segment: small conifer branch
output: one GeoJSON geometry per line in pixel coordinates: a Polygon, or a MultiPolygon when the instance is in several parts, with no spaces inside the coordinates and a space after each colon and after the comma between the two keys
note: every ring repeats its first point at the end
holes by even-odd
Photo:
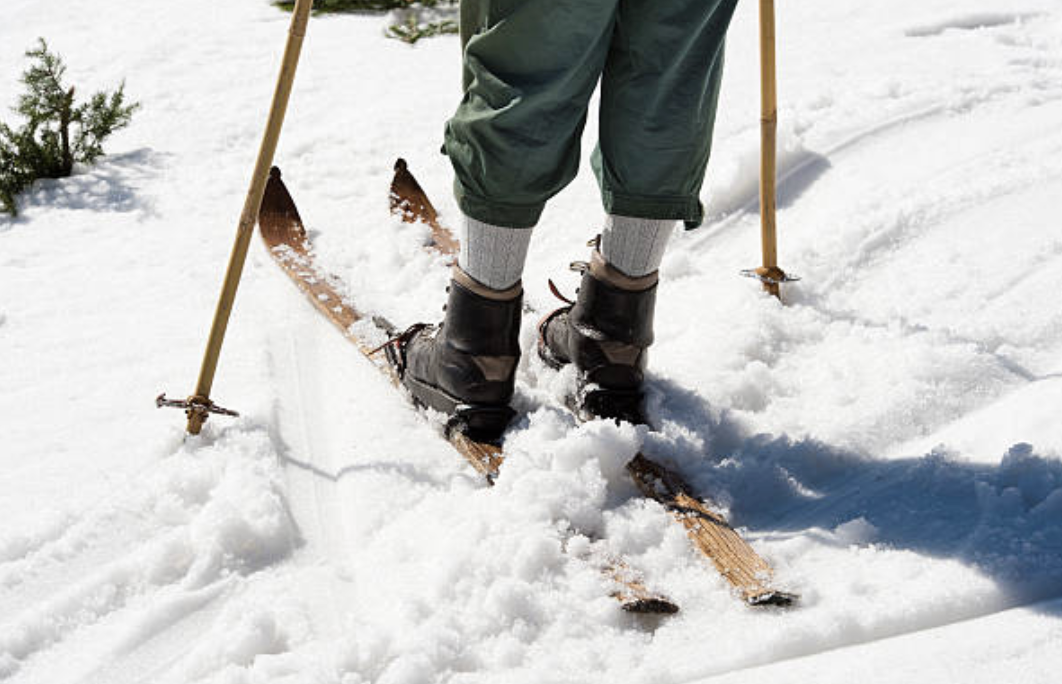
{"type": "Polygon", "coordinates": [[[15,111],[25,119],[25,124],[18,130],[0,122],[0,211],[15,215],[17,195],[39,178],[62,178],[72,174],[74,166],[79,163],[90,164],[103,155],[103,141],[114,132],[128,125],[139,104],[126,102],[124,81],[113,93],[98,92],[86,103],[75,105],[76,88],[62,84],[66,68],[61,58],[49,50],[45,40],[40,38],[37,46],[24,53],[32,62],[20,78],[26,90],[19,98],[15,111]]]}

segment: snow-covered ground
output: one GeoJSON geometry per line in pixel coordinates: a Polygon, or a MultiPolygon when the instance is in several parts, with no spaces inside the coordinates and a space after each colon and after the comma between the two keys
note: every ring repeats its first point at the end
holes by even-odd
{"type": "MultiPolygon", "coordinates": [[[[1062,239],[1062,9],[1055,0],[824,0],[778,6],[782,181],[779,191],[780,263],[803,277],[778,304],[736,273],[758,261],[756,200],[758,88],[755,3],[742,3],[734,24],[706,202],[713,219],[698,231],[676,235],[664,264],[651,402],[659,434],[598,423],[579,428],[556,406],[565,381],[528,358],[521,368],[519,404],[530,413],[512,432],[503,475],[489,489],[340,336],[315,315],[255,241],[221,361],[213,398],[242,412],[241,419],[213,419],[200,438],[185,438],[181,414],[152,407],[157,392],[181,396],[192,389],[270,96],[289,18],[261,0],[159,2],[67,0],[8,0],[0,30],[0,106],[14,105],[25,50],[41,35],[67,59],[70,78],[84,93],[120,82],[144,105],[101,164],[65,181],[41,183],[23,197],[21,217],[0,221],[0,678],[16,682],[315,682],[407,684],[426,682],[1049,682],[1062,670],[1062,239]],[[803,600],[794,611],[743,608],[663,510],[637,497],[621,466],[642,445],[678,468],[729,514],[803,600]],[[675,617],[648,620],[621,613],[596,571],[561,550],[572,529],[605,538],[683,606],[675,617]]],[[[443,124],[459,98],[459,46],[452,36],[409,46],[383,39],[381,16],[328,16],[313,18],[277,159],[324,260],[364,306],[400,323],[440,317],[446,265],[418,250],[424,229],[395,223],[385,212],[393,159],[404,155],[450,224],[456,221],[447,160],[437,153],[443,124]]],[[[564,271],[601,220],[595,185],[587,170],[550,205],[536,234],[526,280],[529,304],[541,312],[553,306],[546,278],[573,290],[576,277],[564,271]]],[[[528,313],[523,342],[530,349],[535,316],[528,313]]]]}

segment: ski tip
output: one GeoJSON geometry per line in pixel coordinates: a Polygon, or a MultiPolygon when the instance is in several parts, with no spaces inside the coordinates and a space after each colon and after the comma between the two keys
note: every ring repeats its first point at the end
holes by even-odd
{"type": "Polygon", "coordinates": [[[799,601],[800,595],[788,592],[773,590],[769,590],[753,595],[749,595],[746,599],[749,606],[757,606],[792,607],[799,601]]]}

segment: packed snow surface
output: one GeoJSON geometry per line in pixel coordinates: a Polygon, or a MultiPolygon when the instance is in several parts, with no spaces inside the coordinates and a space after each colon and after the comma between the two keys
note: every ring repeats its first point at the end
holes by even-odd
{"type": "MultiPolygon", "coordinates": [[[[15,104],[24,51],[41,35],[66,59],[79,93],[125,84],[142,107],[100,164],[62,181],[40,182],[23,196],[21,216],[0,220],[0,679],[16,682],[315,682],[395,684],[501,682],[1050,682],[1062,671],[1062,256],[1062,7],[1054,0],[825,0],[778,4],[780,265],[804,278],[775,302],[737,272],[758,265],[758,83],[755,3],[742,3],[731,32],[724,89],[705,201],[711,219],[697,231],[676,234],[664,263],[649,401],[657,432],[597,423],[577,427],[559,404],[572,379],[524,355],[517,404],[526,414],[512,430],[497,486],[488,487],[356,351],[310,307],[254,241],[212,395],[243,417],[212,419],[200,438],[185,437],[181,413],[153,408],[156,393],[191,393],[269,102],[289,19],[266,1],[7,0],[0,29],[0,105],[15,104]],[[777,582],[802,595],[799,608],[754,610],[742,605],[661,507],[638,497],[622,466],[639,448],[674,466],[734,522],[777,570],[777,582]],[[607,545],[682,605],[676,616],[651,620],[622,613],[603,577],[576,552],[607,545]]],[[[277,159],[325,264],[360,306],[401,324],[440,318],[447,272],[445,261],[421,251],[427,231],[389,218],[385,203],[393,160],[404,156],[450,225],[458,221],[440,131],[460,96],[460,48],[453,36],[406,45],[383,38],[384,16],[332,15],[312,19],[277,159]]],[[[536,317],[555,306],[546,278],[570,292],[577,278],[565,270],[603,220],[595,185],[585,172],[549,206],[535,235],[528,270],[524,349],[532,349],[536,317]]],[[[597,134],[591,116],[583,153],[597,134]]]]}

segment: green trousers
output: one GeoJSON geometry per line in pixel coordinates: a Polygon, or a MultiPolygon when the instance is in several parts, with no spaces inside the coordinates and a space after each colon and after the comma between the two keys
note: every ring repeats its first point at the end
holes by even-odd
{"type": "Polygon", "coordinates": [[[464,96],[453,118],[447,122],[444,149],[455,169],[455,190],[459,206],[468,216],[495,225],[523,228],[535,226],[547,200],[566,186],[578,172],[581,138],[591,95],[600,79],[599,142],[592,159],[606,212],[641,218],[684,220],[691,228],[704,218],[699,196],[707,165],[723,64],[724,40],[737,0],[461,0],[461,29],[464,52],[464,96]]]}

